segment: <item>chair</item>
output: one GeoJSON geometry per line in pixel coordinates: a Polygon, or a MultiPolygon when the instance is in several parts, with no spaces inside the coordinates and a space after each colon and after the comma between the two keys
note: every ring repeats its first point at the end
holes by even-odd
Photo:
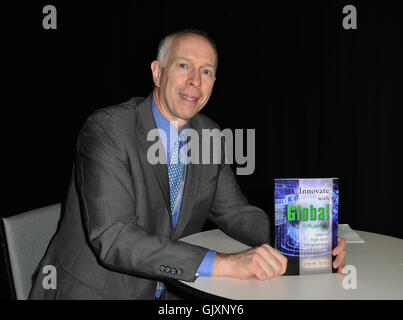
{"type": "Polygon", "coordinates": [[[60,203],[1,219],[1,242],[4,253],[11,292],[13,299],[23,300],[27,299],[32,286],[32,277],[33,273],[43,257],[51,239],[56,232],[61,213],[61,205],[60,203]]]}

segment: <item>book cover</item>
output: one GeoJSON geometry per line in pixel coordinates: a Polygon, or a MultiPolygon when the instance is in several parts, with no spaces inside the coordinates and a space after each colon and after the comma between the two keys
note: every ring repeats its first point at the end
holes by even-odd
{"type": "Polygon", "coordinates": [[[286,275],[295,275],[337,272],[332,266],[333,259],[332,250],[337,245],[338,227],[339,182],[338,178],[325,178],[321,179],[274,179],[275,209],[275,248],[288,258],[286,275]]]}

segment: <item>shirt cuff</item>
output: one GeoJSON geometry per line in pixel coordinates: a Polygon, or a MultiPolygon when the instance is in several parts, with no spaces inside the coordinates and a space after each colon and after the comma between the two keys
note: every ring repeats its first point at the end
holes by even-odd
{"type": "Polygon", "coordinates": [[[212,250],[209,250],[206,254],[199,267],[197,271],[197,274],[200,276],[209,277],[211,276],[214,264],[215,257],[216,255],[216,251],[212,250]]]}

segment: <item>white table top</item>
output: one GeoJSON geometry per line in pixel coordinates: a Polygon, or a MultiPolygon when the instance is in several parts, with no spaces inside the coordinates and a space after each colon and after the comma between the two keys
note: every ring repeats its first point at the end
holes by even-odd
{"type": "MultiPolygon", "coordinates": [[[[353,265],[357,271],[357,288],[347,290],[343,288],[343,280],[347,275],[331,274],[326,274],[291,276],[283,276],[263,281],[253,279],[245,280],[239,280],[227,277],[200,277],[194,282],[179,281],[187,286],[220,297],[238,300],[294,300],[305,299],[309,300],[346,299],[403,299],[403,240],[387,236],[361,231],[356,231],[366,243],[348,243],[346,248],[347,254],[346,265],[353,265]]],[[[185,242],[201,246],[224,253],[231,253],[243,251],[249,247],[229,237],[218,229],[187,236],[181,240],[185,242]]]]}

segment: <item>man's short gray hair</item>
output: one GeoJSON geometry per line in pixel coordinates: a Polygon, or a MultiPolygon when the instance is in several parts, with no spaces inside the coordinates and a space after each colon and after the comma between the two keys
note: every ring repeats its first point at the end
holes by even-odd
{"type": "Polygon", "coordinates": [[[216,66],[218,63],[218,57],[216,45],[209,35],[204,31],[196,29],[186,29],[178,31],[173,33],[169,34],[162,39],[159,44],[157,56],[157,60],[161,63],[164,68],[168,61],[169,52],[171,48],[174,41],[179,37],[183,35],[195,34],[201,36],[207,40],[211,44],[214,49],[216,57],[216,66]]]}

